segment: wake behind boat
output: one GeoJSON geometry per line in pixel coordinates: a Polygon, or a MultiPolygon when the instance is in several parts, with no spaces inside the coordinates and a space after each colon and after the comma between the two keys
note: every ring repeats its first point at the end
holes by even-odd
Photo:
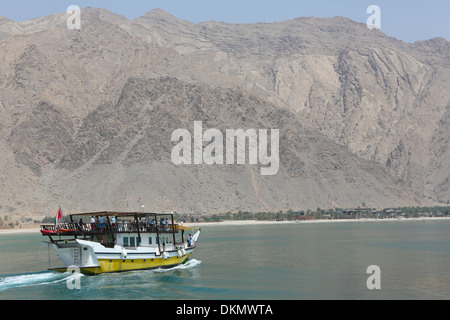
{"type": "Polygon", "coordinates": [[[67,268],[75,266],[79,268],[81,273],[92,275],[104,273],[159,268],[169,268],[186,262],[196,247],[197,241],[200,234],[200,229],[193,229],[174,223],[172,214],[166,213],[104,212],[70,214],[70,223],[46,225],[41,225],[41,234],[48,237],[50,241],[44,243],[53,248],[66,267],[48,269],[61,272],[66,272],[67,268]],[[185,233],[196,231],[193,235],[185,233]]]}

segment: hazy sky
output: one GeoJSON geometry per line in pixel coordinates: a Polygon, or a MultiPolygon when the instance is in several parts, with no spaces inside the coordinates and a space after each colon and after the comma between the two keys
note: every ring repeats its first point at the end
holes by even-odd
{"type": "Polygon", "coordinates": [[[79,0],[0,0],[0,15],[16,21],[23,21],[38,17],[56,13],[65,12],[69,5],[77,5],[82,8],[89,6],[103,8],[131,19],[138,17],[155,8],[160,8],[179,18],[195,22],[201,22],[213,20],[235,23],[269,22],[280,21],[305,16],[321,17],[344,16],[359,22],[366,22],[369,16],[366,12],[368,5],[378,5],[381,10],[381,28],[383,32],[406,42],[429,39],[435,37],[443,37],[450,41],[450,0],[346,0],[201,0],[99,0],[95,1],[79,0]]]}

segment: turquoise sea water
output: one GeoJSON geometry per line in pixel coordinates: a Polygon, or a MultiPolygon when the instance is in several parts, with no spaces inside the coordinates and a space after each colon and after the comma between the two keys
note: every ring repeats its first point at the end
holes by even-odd
{"type": "Polygon", "coordinates": [[[381,222],[324,223],[314,224],[309,223],[233,226],[203,226],[198,246],[191,260],[186,264],[172,269],[140,271],[80,277],[80,289],[70,290],[67,285],[73,275],[46,271],[49,265],[55,267],[60,265],[52,251],[49,258],[48,249],[39,242],[46,239],[38,234],[0,234],[0,299],[42,299],[55,300],[91,299],[109,300],[114,299],[187,300],[223,300],[362,299],[450,299],[450,221],[393,221],[381,222]],[[368,290],[366,283],[368,278],[367,267],[375,264],[380,267],[381,289],[368,290]]]}

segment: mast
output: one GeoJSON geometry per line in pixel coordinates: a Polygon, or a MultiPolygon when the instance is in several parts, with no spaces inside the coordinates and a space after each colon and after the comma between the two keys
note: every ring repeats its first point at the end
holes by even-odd
{"type": "Polygon", "coordinates": [[[140,228],[139,224],[137,212],[134,213],[137,230],[138,236],[139,245],[141,242],[140,228]]]}
{"type": "Polygon", "coordinates": [[[115,244],[115,239],[112,225],[111,225],[108,213],[109,212],[105,211],[107,222],[108,228],[109,228],[112,239],[112,243],[115,244]]]}
{"type": "MultiPolygon", "coordinates": [[[[78,229],[80,229],[81,233],[82,233],[82,232],[81,228],[79,228],[78,227],[78,223],[74,224],[74,223],[72,215],[69,215],[71,223],[75,225],[76,228],[78,229]]],[[[74,238],[77,239],[77,235],[75,233],[74,238]]]]}
{"type": "Polygon", "coordinates": [[[173,218],[173,214],[171,214],[172,231],[173,241],[173,245],[175,249],[176,240],[175,239],[175,227],[173,218]]]}
{"type": "Polygon", "coordinates": [[[157,215],[156,213],[154,214],[155,218],[155,226],[156,230],[155,228],[157,238],[158,250],[161,254],[160,242],[158,228],[157,219],[157,215]]]}

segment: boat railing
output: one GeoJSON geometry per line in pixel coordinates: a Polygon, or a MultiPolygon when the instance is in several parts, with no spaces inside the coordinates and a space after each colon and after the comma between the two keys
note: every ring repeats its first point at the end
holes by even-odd
{"type": "Polygon", "coordinates": [[[117,221],[119,222],[109,224],[108,223],[106,227],[110,228],[114,233],[127,233],[144,232],[153,233],[157,232],[162,233],[172,233],[173,231],[178,232],[177,225],[173,225],[169,224],[168,225],[154,224],[143,222],[137,224],[133,221],[129,222],[130,221],[117,221]]]}
{"type": "Polygon", "coordinates": [[[135,233],[139,232],[148,233],[171,233],[183,230],[176,224],[168,224],[166,225],[145,223],[145,222],[137,224],[133,221],[118,221],[115,223],[108,223],[110,222],[102,223],[97,222],[95,223],[77,223],[73,222],[48,225],[41,225],[41,230],[48,233],[57,233],[61,235],[89,235],[101,233],[135,233]]]}
{"type": "Polygon", "coordinates": [[[53,224],[51,225],[41,225],[40,227],[42,231],[45,231],[58,232],[57,226],[53,224]]]}
{"type": "Polygon", "coordinates": [[[73,223],[64,223],[60,224],[56,224],[58,225],[53,224],[49,225],[42,225],[40,226],[42,234],[51,236],[52,235],[59,235],[66,234],[70,235],[77,234],[78,230],[77,228],[77,224],[73,223]]]}

